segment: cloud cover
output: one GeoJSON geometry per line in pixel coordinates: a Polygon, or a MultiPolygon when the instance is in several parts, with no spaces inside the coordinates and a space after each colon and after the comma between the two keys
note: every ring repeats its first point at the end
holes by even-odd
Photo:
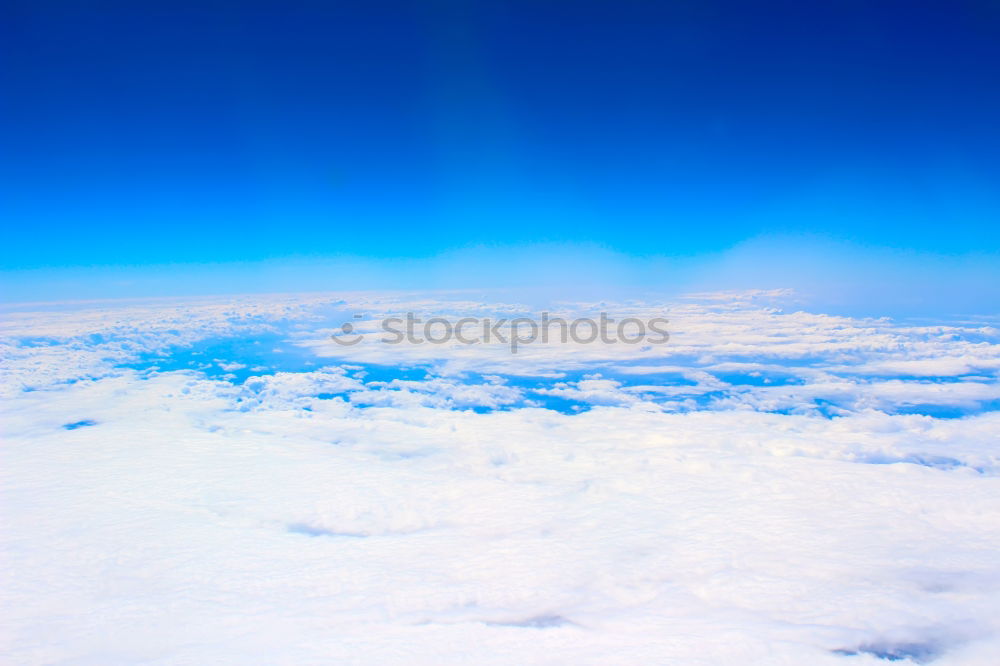
{"type": "Polygon", "coordinates": [[[990,320],[925,326],[782,310],[782,293],[707,294],[664,302],[560,304],[568,315],[605,310],[640,316],[667,313],[673,339],[665,346],[532,345],[515,358],[501,347],[334,345],[323,339],[348,313],[363,312],[369,328],[382,312],[517,313],[531,306],[463,300],[455,295],[397,293],[256,297],[98,304],[8,313],[3,322],[3,585],[7,597],[2,648],[11,663],[326,663],[863,664],[895,659],[942,664],[990,664],[1000,647],[1000,529],[1000,414],[997,410],[1000,333],[990,320]]]}

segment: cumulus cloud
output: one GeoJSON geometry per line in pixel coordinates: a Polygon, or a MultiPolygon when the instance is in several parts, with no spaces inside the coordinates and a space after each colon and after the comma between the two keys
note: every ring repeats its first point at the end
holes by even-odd
{"type": "Polygon", "coordinates": [[[779,309],[770,299],[710,295],[652,303],[568,303],[567,314],[602,311],[641,317],[667,313],[673,339],[664,346],[532,345],[516,358],[499,346],[337,346],[324,339],[340,318],[416,309],[451,314],[525,311],[524,305],[405,294],[336,294],[91,305],[21,313],[3,322],[2,576],[5,596],[3,649],[13,663],[495,663],[863,664],[893,659],[940,664],[991,664],[1000,646],[1000,465],[997,331],[981,322],[912,326],[884,319],[858,319],[779,309]]]}

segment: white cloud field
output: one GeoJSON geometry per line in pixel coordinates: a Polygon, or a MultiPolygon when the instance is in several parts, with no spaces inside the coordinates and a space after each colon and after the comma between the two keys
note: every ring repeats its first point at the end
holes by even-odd
{"type": "Polygon", "coordinates": [[[1000,331],[993,318],[932,322],[850,318],[783,308],[790,295],[780,292],[705,293],[663,302],[563,303],[550,310],[568,316],[667,317],[671,340],[663,345],[530,343],[513,355],[505,345],[388,345],[377,342],[377,319],[410,311],[451,317],[531,314],[533,308],[454,293],[409,294],[397,292],[201,298],[10,306],[2,313],[2,625],[0,662],[14,664],[767,664],[857,666],[892,662],[993,666],[1000,654],[1000,331]],[[328,340],[342,321],[354,321],[367,338],[348,348],[328,340]]]}

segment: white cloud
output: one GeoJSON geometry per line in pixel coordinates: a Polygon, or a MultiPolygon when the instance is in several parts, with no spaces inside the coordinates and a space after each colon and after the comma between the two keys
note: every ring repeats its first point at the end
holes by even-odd
{"type": "MultiPolygon", "coordinates": [[[[988,405],[997,398],[998,342],[979,326],[920,327],[758,308],[755,300],[697,299],[669,307],[673,343],[650,351],[627,347],[537,345],[516,358],[492,348],[325,347],[316,331],[331,326],[326,312],[404,310],[418,301],[397,296],[360,295],[209,301],[24,314],[5,322],[2,487],[3,649],[11,663],[163,663],[607,664],[612,663],[864,664],[906,655],[940,664],[991,664],[1000,646],[1000,413],[988,405]],[[318,365],[264,372],[259,361],[214,354],[229,371],[253,373],[232,383],[201,369],[124,369],[120,363],[217,338],[283,335],[288,347],[323,352],[318,365]],[[896,413],[902,406],[925,404],[966,408],[970,415],[953,419],[896,413]],[[577,401],[591,408],[575,415],[531,406],[549,397],[577,401]],[[819,416],[816,399],[835,403],[840,418],[819,416]]],[[[514,306],[423,301],[427,310],[487,312],[514,306]]],[[[652,316],[661,306],[603,304],[620,312],[652,316]]]]}

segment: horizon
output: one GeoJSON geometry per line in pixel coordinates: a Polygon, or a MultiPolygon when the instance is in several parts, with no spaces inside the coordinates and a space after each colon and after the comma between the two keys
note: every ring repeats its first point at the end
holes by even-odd
{"type": "MultiPolygon", "coordinates": [[[[564,248],[568,261],[598,249],[631,274],[670,263],[690,272],[711,270],[720,258],[754,246],[755,260],[771,268],[801,252],[838,255],[826,273],[854,271],[857,257],[882,257],[884,269],[867,273],[903,292],[923,258],[939,287],[925,310],[968,298],[969,283],[953,267],[965,260],[982,265],[983,283],[1000,282],[1000,128],[1000,92],[993,82],[1000,56],[1000,11],[977,1],[942,8],[891,3],[818,6],[776,1],[748,8],[729,3],[576,3],[568,14],[559,3],[418,3],[393,1],[374,6],[305,3],[280,11],[268,2],[124,5],[97,3],[88,10],[47,2],[14,4],[0,41],[18,64],[0,72],[8,97],[3,113],[0,213],[7,222],[0,262],[6,301],[38,300],[31,293],[132,295],[115,282],[115,274],[165,272],[186,293],[185,271],[217,276],[199,289],[225,290],[243,268],[346,262],[377,278],[382,265],[396,282],[437,285],[434,273],[454,256],[488,254],[487,276],[536,247],[564,248]]],[[[776,280],[750,273],[725,288],[770,288],[776,280]]],[[[994,289],[982,295],[987,311],[1000,308],[994,289]]],[[[780,276],[799,289],[801,265],[780,276]]],[[[292,289],[325,289],[301,277],[292,289]]]]}
{"type": "Polygon", "coordinates": [[[7,0],[0,29],[0,510],[0,660],[11,664],[510,666],[873,664],[995,666],[1000,652],[1000,49],[1000,2],[918,3],[889,0],[489,0],[149,0],[7,0]]]}

